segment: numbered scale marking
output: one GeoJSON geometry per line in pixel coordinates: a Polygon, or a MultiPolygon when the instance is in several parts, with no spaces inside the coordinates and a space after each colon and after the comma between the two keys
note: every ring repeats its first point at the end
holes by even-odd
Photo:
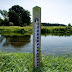
{"type": "Polygon", "coordinates": [[[35,66],[38,67],[39,63],[39,19],[36,18],[35,21],[35,33],[34,31],[35,37],[35,66]]]}

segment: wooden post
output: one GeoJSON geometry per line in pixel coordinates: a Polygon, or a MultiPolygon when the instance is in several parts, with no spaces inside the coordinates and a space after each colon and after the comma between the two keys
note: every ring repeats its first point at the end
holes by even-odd
{"type": "Polygon", "coordinates": [[[41,8],[37,6],[33,8],[33,67],[35,68],[40,66],[41,60],[41,8]]]}

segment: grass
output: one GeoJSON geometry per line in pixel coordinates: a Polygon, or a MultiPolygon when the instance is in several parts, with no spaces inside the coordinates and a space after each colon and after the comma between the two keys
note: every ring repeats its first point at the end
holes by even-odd
{"type": "MultiPolygon", "coordinates": [[[[25,33],[32,34],[33,30],[33,27],[31,26],[19,27],[21,26],[1,26],[0,29],[0,33],[3,33],[1,34],[6,33],[17,33],[24,34],[25,33]]],[[[51,33],[57,33],[70,34],[72,33],[72,27],[66,26],[41,26],[41,33],[43,34],[48,33],[46,34],[51,33]]]]}
{"type": "Polygon", "coordinates": [[[36,70],[33,71],[33,55],[30,53],[7,53],[1,52],[0,55],[0,72],[72,72],[72,55],[59,56],[55,57],[57,56],[49,56],[51,55],[46,56],[42,56],[42,62],[43,60],[41,67],[36,69],[36,70]]]}
{"type": "Polygon", "coordinates": [[[32,70],[32,55],[29,53],[25,54],[27,53],[1,53],[0,56],[0,71],[3,72],[31,72],[32,70]]]}
{"type": "Polygon", "coordinates": [[[41,30],[42,34],[47,33],[58,33],[71,34],[72,32],[72,27],[66,26],[51,26],[45,27],[47,26],[42,26],[41,30]]]}
{"type": "Polygon", "coordinates": [[[17,26],[1,26],[0,29],[0,33],[22,33],[20,34],[28,33],[32,33],[32,26],[27,26],[23,27],[17,26]]]}

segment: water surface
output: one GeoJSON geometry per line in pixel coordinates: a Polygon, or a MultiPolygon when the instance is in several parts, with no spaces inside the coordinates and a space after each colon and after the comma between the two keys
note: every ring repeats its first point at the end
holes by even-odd
{"type": "MultiPolygon", "coordinates": [[[[67,53],[71,53],[72,51],[72,36],[54,36],[50,35],[44,36],[46,35],[41,35],[41,43],[42,53],[48,55],[46,54],[56,55],[60,54],[61,55],[67,53]]],[[[29,52],[33,53],[33,35],[26,35],[22,36],[10,35],[0,35],[0,50],[8,52],[29,52]]]]}

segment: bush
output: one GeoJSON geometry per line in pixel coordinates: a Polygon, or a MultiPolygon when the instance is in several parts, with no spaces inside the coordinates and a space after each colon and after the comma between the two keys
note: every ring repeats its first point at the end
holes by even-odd
{"type": "Polygon", "coordinates": [[[71,26],[70,22],[68,25],[69,26],[71,26]]]}
{"type": "Polygon", "coordinates": [[[14,26],[14,23],[13,22],[9,22],[9,26],[14,26]]]}

